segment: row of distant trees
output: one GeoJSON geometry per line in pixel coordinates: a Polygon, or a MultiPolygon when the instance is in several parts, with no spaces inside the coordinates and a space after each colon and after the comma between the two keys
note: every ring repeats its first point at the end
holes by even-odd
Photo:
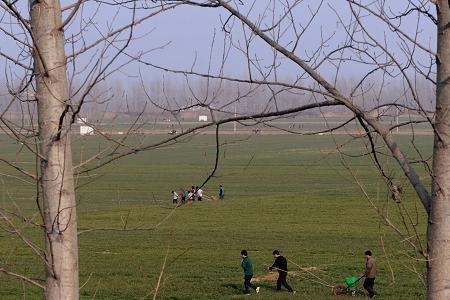
{"type": "MultiPolygon", "coordinates": [[[[312,103],[316,100],[308,93],[300,93],[291,89],[285,89],[278,87],[269,88],[265,86],[230,81],[222,82],[215,80],[207,84],[205,79],[196,77],[187,80],[174,75],[158,78],[157,76],[150,79],[124,81],[119,79],[112,79],[98,83],[89,93],[80,111],[82,114],[99,117],[107,112],[140,114],[143,110],[145,114],[159,113],[163,112],[167,115],[176,114],[187,109],[206,109],[207,105],[198,105],[203,102],[213,109],[224,112],[223,116],[234,114],[235,109],[240,114],[244,114],[273,111],[277,109],[282,110],[292,107],[312,103]]],[[[370,92],[358,93],[353,97],[353,101],[368,110],[374,109],[381,104],[394,101],[414,108],[412,96],[405,87],[401,80],[382,82],[378,78],[373,78],[373,82],[366,83],[370,86],[370,92]]],[[[420,98],[425,100],[423,104],[425,110],[434,111],[435,92],[431,83],[421,77],[415,84],[420,98]]],[[[25,101],[16,101],[7,107],[10,96],[5,84],[0,94],[0,109],[4,115],[21,113],[30,105],[25,101]]],[[[357,82],[355,78],[345,78],[337,82],[337,86],[348,93],[357,82]]],[[[414,114],[414,112],[399,107],[388,111],[375,109],[374,114],[380,115],[401,113],[414,114]]],[[[350,113],[346,108],[338,106],[334,106],[324,109],[328,112],[350,113]]],[[[321,111],[315,110],[304,113],[318,115],[321,111]]],[[[34,91],[23,91],[29,97],[34,91]]]]}

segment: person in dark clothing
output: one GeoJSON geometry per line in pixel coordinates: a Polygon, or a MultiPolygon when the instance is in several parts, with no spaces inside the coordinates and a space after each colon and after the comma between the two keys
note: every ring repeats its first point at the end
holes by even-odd
{"type": "Polygon", "coordinates": [[[192,193],[191,199],[192,201],[196,201],[196,196],[197,198],[196,191],[196,190],[194,186],[191,186],[190,192],[192,193]]]}
{"type": "Polygon", "coordinates": [[[372,252],[368,249],[365,253],[366,257],[365,279],[363,284],[364,288],[367,292],[368,292],[370,300],[375,298],[376,292],[374,288],[374,283],[377,271],[375,258],[372,256],[372,252]]]}
{"type": "Polygon", "coordinates": [[[241,256],[242,260],[241,265],[244,271],[244,284],[245,292],[246,294],[250,294],[250,289],[248,288],[252,288],[257,292],[255,293],[259,293],[261,287],[257,287],[251,283],[251,280],[253,276],[253,271],[252,262],[250,258],[249,259],[247,250],[242,250],[241,252],[241,256]]]}
{"type": "Polygon", "coordinates": [[[281,256],[279,251],[278,250],[274,250],[272,254],[275,259],[275,260],[273,264],[269,269],[270,270],[277,270],[279,274],[279,276],[277,280],[277,291],[280,291],[282,285],[291,293],[296,293],[289,285],[286,280],[288,272],[287,263],[287,261],[285,257],[281,256]]]}
{"type": "Polygon", "coordinates": [[[219,191],[219,198],[222,200],[224,200],[225,193],[224,191],[224,187],[221,185],[220,184],[219,191]]]}

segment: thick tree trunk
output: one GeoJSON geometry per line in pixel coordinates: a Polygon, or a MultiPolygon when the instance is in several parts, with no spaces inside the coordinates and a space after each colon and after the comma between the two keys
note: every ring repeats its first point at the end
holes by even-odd
{"type": "Polygon", "coordinates": [[[45,296],[47,300],[66,299],[79,299],[77,227],[76,205],[74,187],[69,125],[69,113],[65,113],[69,98],[66,71],[66,58],[64,48],[64,36],[63,31],[59,30],[61,23],[61,10],[59,0],[44,0],[30,1],[31,24],[35,49],[36,96],[38,103],[39,135],[41,160],[41,183],[43,199],[43,211],[45,227],[45,241],[46,275],[45,296]]]}
{"type": "Polygon", "coordinates": [[[436,130],[434,142],[432,192],[432,198],[431,211],[429,216],[428,231],[428,250],[429,254],[428,269],[428,299],[439,300],[446,300],[450,299],[450,86],[449,82],[450,78],[450,31],[449,27],[450,17],[448,0],[444,1],[440,0],[438,4],[438,20],[439,20],[437,36],[437,72],[436,105],[435,126],[436,130]]]}

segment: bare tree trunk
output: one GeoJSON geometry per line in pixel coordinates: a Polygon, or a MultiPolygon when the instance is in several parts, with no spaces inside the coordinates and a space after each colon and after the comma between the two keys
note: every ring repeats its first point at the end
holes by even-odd
{"type": "Polygon", "coordinates": [[[46,299],[79,299],[79,294],[77,229],[77,223],[70,136],[70,125],[68,105],[68,91],[66,69],[66,58],[64,48],[64,33],[60,29],[62,21],[60,4],[59,0],[44,0],[36,1],[30,0],[31,29],[33,38],[36,81],[36,98],[38,102],[38,111],[39,127],[41,184],[43,199],[43,215],[45,227],[45,261],[46,276],[45,295],[46,299]]]}
{"type": "Polygon", "coordinates": [[[439,21],[437,35],[437,76],[436,99],[435,131],[433,162],[432,202],[428,225],[428,249],[429,253],[428,270],[428,299],[450,299],[450,115],[450,87],[449,83],[450,73],[450,29],[448,25],[450,21],[450,13],[448,0],[444,1],[440,0],[438,4],[438,9],[437,13],[439,21]]]}

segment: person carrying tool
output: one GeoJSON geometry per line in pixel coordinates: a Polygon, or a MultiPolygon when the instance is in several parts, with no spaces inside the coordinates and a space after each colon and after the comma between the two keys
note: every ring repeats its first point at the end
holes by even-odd
{"type": "Polygon", "coordinates": [[[376,294],[376,292],[374,288],[374,283],[377,272],[375,259],[372,255],[372,252],[368,249],[365,253],[366,257],[365,278],[364,283],[363,285],[365,290],[367,290],[370,299],[374,299],[376,294]]]}
{"type": "Polygon", "coordinates": [[[275,260],[273,264],[269,269],[270,270],[277,270],[279,274],[279,276],[277,280],[277,291],[281,291],[281,287],[282,285],[291,293],[296,293],[289,285],[286,280],[288,272],[287,263],[287,261],[285,257],[281,256],[279,251],[275,249],[272,253],[272,254],[275,259],[275,260]]]}

